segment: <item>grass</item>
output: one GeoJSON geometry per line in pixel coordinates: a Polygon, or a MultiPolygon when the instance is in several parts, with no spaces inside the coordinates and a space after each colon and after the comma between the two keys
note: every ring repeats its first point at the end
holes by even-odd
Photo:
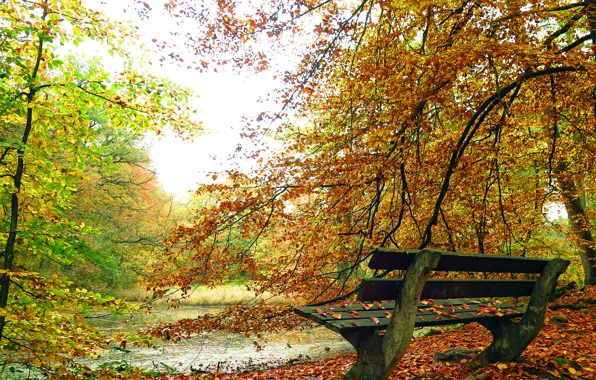
{"type": "MultiPolygon", "coordinates": [[[[268,294],[263,295],[257,299],[254,292],[247,290],[245,285],[235,284],[228,284],[214,288],[209,288],[205,286],[195,286],[189,293],[186,298],[181,300],[180,305],[189,306],[212,306],[242,304],[247,305],[262,300],[266,303],[271,304],[294,304],[293,300],[285,297],[268,294]]],[[[115,291],[112,295],[119,298],[123,298],[130,302],[144,302],[151,297],[150,293],[138,288],[115,291]]],[[[154,305],[162,305],[166,303],[162,298],[153,302],[154,305]]],[[[180,292],[172,294],[173,298],[180,297],[180,292]]]]}

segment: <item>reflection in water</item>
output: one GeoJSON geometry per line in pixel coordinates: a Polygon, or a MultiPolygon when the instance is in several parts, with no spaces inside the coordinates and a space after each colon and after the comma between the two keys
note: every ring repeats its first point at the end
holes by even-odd
{"type": "MultiPolygon", "coordinates": [[[[155,348],[131,348],[131,352],[123,353],[115,350],[104,354],[102,358],[89,364],[96,366],[106,362],[125,360],[131,365],[149,370],[175,370],[181,373],[189,373],[193,371],[228,371],[250,369],[281,365],[291,362],[315,359],[350,352],[351,346],[339,335],[323,327],[279,333],[266,334],[258,341],[264,348],[257,352],[253,343],[254,338],[248,338],[241,334],[218,331],[207,331],[179,343],[159,342],[155,348]]],[[[173,310],[156,310],[149,315],[143,314],[113,316],[89,320],[91,324],[108,333],[120,331],[137,331],[162,322],[170,322],[184,318],[195,318],[206,313],[214,313],[222,309],[215,307],[198,307],[183,307],[173,310]]]]}
{"type": "Polygon", "coordinates": [[[176,309],[170,309],[163,307],[162,308],[154,307],[150,313],[143,313],[125,314],[119,315],[113,314],[96,318],[92,318],[88,319],[88,323],[93,326],[108,334],[119,332],[130,332],[143,330],[160,323],[167,323],[189,318],[196,318],[208,314],[214,314],[224,309],[222,306],[207,306],[203,307],[191,306],[183,306],[176,309]]]}

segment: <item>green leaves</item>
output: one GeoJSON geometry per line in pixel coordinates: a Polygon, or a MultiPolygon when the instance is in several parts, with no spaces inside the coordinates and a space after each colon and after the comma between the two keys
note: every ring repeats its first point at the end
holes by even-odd
{"type": "MultiPolygon", "coordinates": [[[[126,308],[123,303],[83,289],[72,289],[72,283],[60,280],[51,273],[64,273],[61,269],[89,261],[115,269],[122,265],[121,257],[109,256],[102,249],[109,245],[95,244],[90,235],[108,224],[95,220],[101,215],[97,198],[101,191],[85,191],[98,184],[113,190],[127,187],[111,186],[107,181],[124,179],[115,175],[128,161],[130,178],[143,178],[144,192],[155,183],[145,177],[149,172],[134,173],[135,164],[147,161],[135,146],[145,131],[169,127],[181,134],[188,135],[199,132],[201,124],[187,120],[191,112],[188,102],[190,92],[165,80],[152,77],[143,70],[144,64],[131,61],[136,54],[120,49],[124,41],[136,39],[132,27],[108,21],[101,13],[90,10],[75,0],[27,2],[10,0],[0,3],[0,19],[4,25],[0,33],[0,77],[0,157],[0,249],[5,257],[0,279],[0,343],[18,342],[18,351],[13,353],[7,345],[0,353],[50,371],[56,370],[55,365],[68,362],[75,356],[97,356],[101,335],[86,326],[82,315],[100,307],[121,310],[126,308]],[[116,74],[105,71],[100,60],[67,53],[68,48],[89,40],[97,40],[104,44],[108,53],[118,55],[124,62],[125,71],[116,74]],[[161,89],[146,93],[146,82],[161,89]],[[40,268],[40,275],[21,268],[40,268]],[[88,207],[77,207],[83,202],[88,207]]],[[[126,201],[120,215],[111,214],[115,221],[130,212],[133,203],[126,201]]],[[[119,201],[126,198],[124,191],[108,193],[119,201]]]]}

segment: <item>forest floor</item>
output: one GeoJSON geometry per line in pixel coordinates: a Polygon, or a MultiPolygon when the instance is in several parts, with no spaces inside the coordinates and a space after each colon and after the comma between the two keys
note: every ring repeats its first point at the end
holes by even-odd
{"type": "MultiPolygon", "coordinates": [[[[482,349],[490,343],[491,337],[489,332],[478,324],[469,324],[457,329],[446,330],[441,334],[419,338],[414,340],[394,371],[391,379],[464,379],[472,374],[477,379],[596,379],[596,286],[591,286],[568,293],[551,304],[546,316],[545,325],[538,336],[525,351],[520,361],[490,364],[480,368],[471,369],[465,359],[458,363],[433,363],[433,354],[455,347],[474,349],[482,349]]],[[[170,376],[161,376],[162,379],[194,380],[199,379],[341,379],[356,359],[354,354],[317,361],[252,372],[170,376]]]]}

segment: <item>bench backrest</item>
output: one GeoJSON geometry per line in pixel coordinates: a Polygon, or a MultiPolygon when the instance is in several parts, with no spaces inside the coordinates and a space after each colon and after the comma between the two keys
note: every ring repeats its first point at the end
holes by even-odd
{"type": "MultiPolygon", "coordinates": [[[[455,271],[478,272],[503,273],[541,273],[550,260],[546,259],[542,259],[519,257],[456,253],[448,252],[442,252],[439,263],[435,271],[455,271]]],[[[374,269],[397,270],[407,270],[417,251],[413,250],[397,250],[393,249],[379,248],[374,251],[369,262],[369,268],[374,269]]]]}
{"type": "MultiPolygon", "coordinates": [[[[427,281],[420,297],[426,299],[466,298],[489,297],[510,297],[529,296],[537,280],[485,280],[453,279],[438,280],[432,279],[427,281]]],[[[549,261],[548,259],[541,259],[487,255],[450,253],[451,252],[442,253],[436,271],[453,271],[503,273],[541,273],[549,261]]],[[[403,279],[364,279],[361,285],[358,298],[363,301],[395,300],[403,284],[403,279]]],[[[417,251],[407,250],[384,249],[380,248],[374,251],[369,264],[370,269],[397,270],[407,270],[417,251]]]]}

